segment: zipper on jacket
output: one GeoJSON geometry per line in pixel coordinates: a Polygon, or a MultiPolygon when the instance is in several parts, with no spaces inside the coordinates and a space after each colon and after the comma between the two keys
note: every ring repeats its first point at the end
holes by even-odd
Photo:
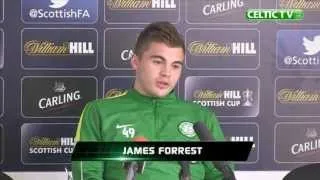
{"type": "Polygon", "coordinates": [[[155,127],[154,136],[155,139],[158,140],[158,133],[159,135],[158,128],[159,124],[157,116],[157,100],[155,99],[153,99],[153,106],[154,120],[155,127]]]}

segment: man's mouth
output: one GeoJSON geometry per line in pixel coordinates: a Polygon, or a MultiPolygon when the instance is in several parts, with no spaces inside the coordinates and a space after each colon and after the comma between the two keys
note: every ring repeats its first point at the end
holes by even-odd
{"type": "Polygon", "coordinates": [[[164,81],[157,81],[156,84],[157,87],[161,89],[165,89],[169,87],[169,83],[164,81]]]}

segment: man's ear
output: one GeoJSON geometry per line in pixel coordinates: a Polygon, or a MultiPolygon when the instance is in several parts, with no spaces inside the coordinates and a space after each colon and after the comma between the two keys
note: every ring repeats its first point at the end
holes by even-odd
{"type": "Polygon", "coordinates": [[[139,65],[139,60],[137,55],[133,54],[130,62],[131,64],[131,66],[133,70],[137,70],[137,69],[139,65]]]}

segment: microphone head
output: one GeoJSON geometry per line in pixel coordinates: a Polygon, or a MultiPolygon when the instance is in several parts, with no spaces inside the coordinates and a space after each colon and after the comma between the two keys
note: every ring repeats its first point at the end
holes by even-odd
{"type": "Polygon", "coordinates": [[[214,140],[211,133],[207,127],[204,123],[203,121],[199,121],[195,123],[194,124],[193,126],[194,130],[198,136],[201,141],[214,141],[214,140]]]}
{"type": "MultiPolygon", "coordinates": [[[[198,136],[201,142],[202,141],[214,141],[213,137],[211,133],[203,121],[199,121],[193,124],[195,125],[193,126],[194,130],[198,136]]],[[[236,180],[235,177],[234,173],[233,173],[231,168],[229,167],[228,163],[213,161],[212,160],[213,165],[221,172],[226,180],[236,180]]]]}
{"type": "Polygon", "coordinates": [[[180,167],[181,165],[181,170],[179,174],[180,180],[189,180],[191,178],[190,165],[189,167],[190,163],[189,161],[179,161],[180,167]]]}
{"type": "Polygon", "coordinates": [[[181,167],[184,171],[188,172],[189,175],[190,173],[189,168],[190,166],[190,162],[188,161],[179,161],[179,163],[181,167]]]}
{"type": "MultiPolygon", "coordinates": [[[[142,174],[144,170],[146,163],[145,161],[141,161],[137,162],[135,161],[131,161],[129,162],[125,162],[124,164],[124,168],[128,170],[128,169],[131,170],[130,167],[133,167],[134,171],[134,175],[136,173],[142,174]]],[[[132,139],[132,142],[148,142],[148,139],[143,136],[137,136],[132,139]]]]}

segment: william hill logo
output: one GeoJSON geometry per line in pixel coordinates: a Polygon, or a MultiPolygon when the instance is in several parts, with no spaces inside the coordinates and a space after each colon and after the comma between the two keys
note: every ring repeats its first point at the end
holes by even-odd
{"type": "Polygon", "coordinates": [[[55,56],[76,55],[94,55],[95,53],[94,47],[92,42],[68,42],[58,43],[46,40],[47,41],[35,40],[29,40],[31,41],[26,41],[24,44],[24,53],[30,56],[55,56]]]}
{"type": "Polygon", "coordinates": [[[75,139],[71,137],[62,137],[58,138],[39,136],[34,136],[36,137],[31,137],[28,142],[29,142],[29,146],[28,153],[31,154],[44,154],[42,155],[51,154],[70,154],[73,152],[73,148],[75,145],[75,139]]]}
{"type": "Polygon", "coordinates": [[[233,42],[225,44],[220,43],[213,41],[193,41],[188,45],[188,49],[191,55],[200,56],[250,56],[255,55],[257,54],[255,46],[255,42],[246,42],[248,41],[240,42],[233,42]]]}
{"type": "Polygon", "coordinates": [[[193,99],[197,99],[193,101],[193,102],[205,107],[238,107],[242,106],[249,107],[253,106],[254,99],[253,98],[253,91],[248,89],[244,90],[233,90],[229,89],[216,91],[217,90],[211,90],[203,89],[205,90],[199,89],[201,90],[195,90],[193,94],[193,99]]]}
{"type": "Polygon", "coordinates": [[[277,96],[278,101],[283,104],[319,104],[320,102],[320,92],[318,91],[307,90],[299,89],[293,89],[285,88],[287,89],[282,89],[278,91],[277,96]]]}
{"type": "Polygon", "coordinates": [[[280,0],[279,3],[280,8],[289,9],[303,9],[308,11],[308,10],[312,11],[313,10],[319,10],[320,8],[320,1],[318,0],[286,0],[280,0]]]}
{"type": "Polygon", "coordinates": [[[134,9],[176,9],[176,5],[175,0],[107,0],[106,3],[107,6],[111,9],[129,9],[127,10],[134,9]]]}

